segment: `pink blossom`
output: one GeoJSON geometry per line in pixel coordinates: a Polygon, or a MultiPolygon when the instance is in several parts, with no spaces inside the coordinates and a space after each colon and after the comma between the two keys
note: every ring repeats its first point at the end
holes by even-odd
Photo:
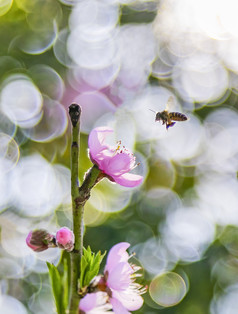
{"type": "Polygon", "coordinates": [[[36,229],[38,230],[30,231],[26,239],[26,244],[33,250],[37,252],[40,252],[46,250],[50,247],[55,247],[54,241],[54,237],[53,235],[48,233],[46,230],[42,229],[36,229]]]}
{"type": "Polygon", "coordinates": [[[118,314],[131,313],[128,311],[134,311],[140,308],[143,303],[143,298],[139,295],[143,293],[141,285],[135,283],[135,273],[139,268],[128,263],[129,256],[126,250],[130,245],[129,243],[125,242],[121,242],[114,246],[113,246],[108,255],[104,273],[105,274],[103,279],[106,287],[105,289],[108,293],[110,298],[110,302],[112,306],[114,313],[118,314]]]}
{"type": "Polygon", "coordinates": [[[105,145],[105,140],[108,135],[114,131],[107,127],[99,127],[92,130],[89,136],[88,142],[90,158],[99,168],[110,180],[119,184],[126,187],[134,187],[140,185],[142,182],[143,178],[142,176],[130,173],[129,172],[136,167],[135,158],[131,152],[124,147],[120,147],[120,142],[116,147],[112,147],[106,144],[105,145]]]}
{"type": "Polygon", "coordinates": [[[59,247],[68,251],[69,252],[73,250],[74,246],[74,241],[75,239],[74,234],[71,230],[66,227],[63,227],[59,229],[56,234],[56,243],[58,246],[59,247]]]}
{"type": "Polygon", "coordinates": [[[85,297],[80,300],[79,307],[79,312],[80,314],[84,313],[89,314],[96,314],[108,312],[112,307],[107,301],[108,301],[108,297],[106,293],[105,292],[97,291],[99,292],[92,293],[88,293],[85,297]]]}

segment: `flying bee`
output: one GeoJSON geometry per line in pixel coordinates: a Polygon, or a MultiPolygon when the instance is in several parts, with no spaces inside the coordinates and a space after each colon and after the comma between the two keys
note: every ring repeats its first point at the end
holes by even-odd
{"type": "MultiPolygon", "coordinates": [[[[173,105],[174,101],[173,97],[171,96],[170,96],[167,102],[165,111],[159,112],[155,112],[156,114],[155,118],[155,122],[158,121],[162,121],[163,126],[165,124],[166,124],[166,128],[168,131],[168,128],[174,126],[176,122],[178,121],[184,121],[188,120],[187,116],[179,112],[169,112],[168,107],[169,109],[170,105],[173,105]],[[173,121],[177,121],[175,122],[173,121]]],[[[154,112],[154,111],[150,109],[150,110],[154,112]]]]}

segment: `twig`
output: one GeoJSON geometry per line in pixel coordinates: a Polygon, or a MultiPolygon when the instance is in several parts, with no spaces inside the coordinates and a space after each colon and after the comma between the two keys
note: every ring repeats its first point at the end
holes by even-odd
{"type": "Polygon", "coordinates": [[[79,296],[77,292],[78,288],[79,269],[80,261],[80,251],[82,250],[81,245],[82,245],[81,241],[80,228],[82,218],[82,208],[77,204],[76,200],[79,196],[78,181],[78,175],[79,147],[80,139],[79,135],[80,131],[80,125],[81,107],[76,104],[71,104],[69,107],[69,113],[72,125],[72,133],[71,156],[71,190],[72,206],[73,226],[73,230],[75,237],[74,251],[70,254],[71,266],[70,291],[69,311],[67,312],[70,314],[78,314],[79,296]]]}
{"type": "Polygon", "coordinates": [[[80,299],[78,293],[78,281],[80,274],[80,260],[82,256],[83,246],[83,240],[84,224],[83,220],[84,206],[87,200],[89,199],[91,190],[94,186],[103,176],[103,175],[96,165],[91,168],[86,175],[81,187],[79,187],[78,180],[78,172],[79,168],[78,164],[79,160],[79,144],[80,140],[79,136],[80,128],[80,123],[81,107],[76,104],[71,104],[69,107],[69,113],[72,125],[72,133],[71,156],[71,190],[72,204],[73,226],[73,230],[75,238],[74,250],[70,253],[71,267],[70,290],[69,314],[78,314],[78,308],[80,299]]]}

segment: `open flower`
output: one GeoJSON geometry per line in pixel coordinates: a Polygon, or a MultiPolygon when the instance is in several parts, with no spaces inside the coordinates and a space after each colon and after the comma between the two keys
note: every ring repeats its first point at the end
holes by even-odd
{"type": "Polygon", "coordinates": [[[73,250],[74,246],[74,241],[75,239],[74,234],[71,230],[66,227],[63,227],[59,229],[56,234],[56,243],[58,247],[66,250],[69,252],[73,250]]]}
{"type": "Polygon", "coordinates": [[[106,291],[108,293],[110,302],[112,306],[114,313],[119,314],[124,314],[131,313],[128,311],[134,311],[138,309],[143,305],[143,299],[140,295],[145,292],[139,284],[135,283],[135,279],[137,275],[134,273],[140,268],[134,265],[129,264],[128,260],[130,257],[126,251],[130,244],[126,242],[121,242],[111,248],[108,255],[104,273],[104,276],[99,284],[99,289],[106,291]]]}
{"type": "Polygon", "coordinates": [[[55,247],[54,235],[51,234],[46,231],[47,230],[41,229],[35,229],[37,230],[30,231],[26,239],[26,243],[28,246],[29,247],[36,252],[40,252],[46,250],[50,247],[55,247]]]}
{"type": "Polygon", "coordinates": [[[133,187],[137,186],[142,183],[143,178],[142,176],[130,173],[129,172],[136,167],[134,155],[128,150],[124,147],[121,147],[120,144],[115,147],[112,147],[104,143],[108,134],[112,133],[114,131],[107,127],[99,127],[92,130],[89,136],[88,144],[89,148],[89,152],[91,161],[98,166],[101,171],[112,181],[126,187],[133,187]]]}

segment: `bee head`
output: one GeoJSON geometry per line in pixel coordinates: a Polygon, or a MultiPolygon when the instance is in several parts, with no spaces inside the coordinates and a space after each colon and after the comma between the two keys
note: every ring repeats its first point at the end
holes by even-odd
{"type": "Polygon", "coordinates": [[[157,112],[155,118],[155,122],[158,121],[163,120],[163,118],[161,112],[157,112]]]}

